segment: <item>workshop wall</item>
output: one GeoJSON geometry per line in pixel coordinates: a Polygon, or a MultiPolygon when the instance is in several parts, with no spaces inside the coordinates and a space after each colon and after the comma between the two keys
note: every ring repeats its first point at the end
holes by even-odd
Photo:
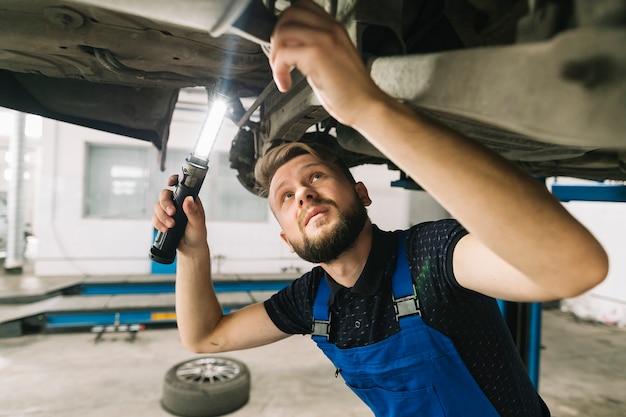
{"type": "MultiPolygon", "coordinates": [[[[149,143],[45,119],[38,153],[42,156],[38,174],[32,183],[37,184],[34,213],[35,234],[37,245],[34,255],[35,273],[39,276],[66,275],[120,275],[151,274],[153,263],[147,257],[154,233],[151,223],[152,206],[169,173],[179,173],[181,160],[176,159],[192,150],[200,127],[198,116],[188,113],[173,121],[168,149],[170,156],[165,174],[159,171],[157,150],[149,143]],[[85,216],[85,196],[88,146],[101,144],[144,149],[148,152],[147,165],[149,192],[145,197],[145,212],[141,218],[127,219],[85,216]]],[[[578,317],[626,327],[626,257],[622,256],[623,238],[626,234],[626,203],[572,201],[563,204],[594,233],[608,251],[611,262],[609,275],[605,282],[582,296],[561,302],[563,310],[574,312],[578,317]]],[[[291,253],[279,237],[280,227],[266,208],[264,220],[244,223],[211,221],[207,223],[215,273],[268,273],[306,271],[311,266],[291,253]]],[[[425,193],[390,187],[390,182],[398,179],[398,173],[383,166],[363,166],[353,168],[354,177],[366,184],[373,202],[368,211],[374,223],[387,230],[405,228],[417,222],[447,217],[447,213],[425,193]]],[[[226,124],[222,136],[216,145],[216,151],[228,152],[235,127],[226,124]]]]}
{"type": "MultiPolygon", "coordinates": [[[[152,207],[165,183],[165,178],[171,173],[179,173],[182,159],[193,148],[201,124],[197,116],[187,113],[176,118],[172,123],[166,172],[161,174],[157,165],[158,152],[151,144],[140,141],[50,120],[45,120],[41,145],[43,158],[37,211],[38,223],[38,245],[34,272],[39,276],[64,275],[120,275],[151,274],[153,263],[147,258],[154,234],[151,221],[152,207]],[[108,145],[131,149],[141,148],[149,152],[146,169],[150,192],[144,197],[146,210],[141,218],[127,218],[101,217],[86,214],[85,201],[87,190],[88,148],[97,145],[108,145]]],[[[263,221],[241,223],[209,221],[207,225],[212,253],[214,271],[220,273],[271,273],[309,269],[311,265],[292,254],[279,236],[280,228],[270,212],[263,204],[266,214],[263,221]]],[[[397,178],[398,173],[387,170],[386,166],[355,168],[355,175],[366,184],[374,202],[369,209],[370,215],[381,228],[390,229],[407,227],[411,223],[409,216],[410,194],[415,192],[390,187],[389,183],[397,178]]],[[[215,147],[215,152],[227,152],[235,132],[233,124],[224,125],[221,136],[215,147]]],[[[212,175],[210,163],[208,176],[212,175]]]]}

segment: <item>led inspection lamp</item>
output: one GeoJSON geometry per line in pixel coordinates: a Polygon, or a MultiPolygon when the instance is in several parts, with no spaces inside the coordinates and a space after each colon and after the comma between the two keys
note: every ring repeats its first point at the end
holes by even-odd
{"type": "Polygon", "coordinates": [[[182,209],[182,204],[186,197],[191,196],[196,199],[208,170],[209,155],[215,143],[224,119],[227,108],[227,98],[224,94],[224,84],[223,80],[218,80],[213,87],[209,97],[210,108],[193,151],[183,164],[182,169],[183,175],[175,189],[172,198],[176,208],[176,212],[174,216],[175,226],[164,233],[159,231],[149,252],[150,258],[158,263],[169,264],[174,262],[178,245],[184,233],[188,220],[182,209]]]}

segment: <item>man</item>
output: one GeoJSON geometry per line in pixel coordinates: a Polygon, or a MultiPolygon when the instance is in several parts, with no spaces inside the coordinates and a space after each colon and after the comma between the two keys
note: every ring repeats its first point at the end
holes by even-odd
{"type": "MultiPolygon", "coordinates": [[[[280,146],[268,153],[256,170],[257,179],[266,192],[271,209],[282,228],[281,237],[300,257],[321,264],[267,301],[224,315],[213,290],[205,219],[201,202],[188,199],[182,204],[189,221],[178,249],[176,306],[180,335],[186,347],[197,352],[217,352],[249,348],[277,341],[295,333],[310,333],[349,385],[378,416],[546,416],[550,414],[529,381],[493,298],[524,302],[550,300],[577,295],[603,281],[608,269],[607,255],[597,241],[539,183],[497,155],[470,140],[427,119],[388,96],[373,83],[344,29],[316,4],[307,0],[297,2],[282,14],[273,33],[270,61],[278,89],[288,91],[291,82],[290,69],[296,67],[303,73],[328,112],[340,122],[357,130],[442,204],[457,219],[419,224],[402,233],[383,232],[371,224],[365,208],[372,203],[364,184],[355,181],[341,161],[323,147],[294,144],[280,146]]],[[[164,189],[154,210],[153,225],[162,232],[173,226],[171,192],[164,189]]]]}

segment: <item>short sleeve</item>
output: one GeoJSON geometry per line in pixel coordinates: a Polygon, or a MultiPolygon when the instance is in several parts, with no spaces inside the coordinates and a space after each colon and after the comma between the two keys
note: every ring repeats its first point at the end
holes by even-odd
{"type": "Polygon", "coordinates": [[[449,286],[457,289],[461,288],[454,276],[453,267],[453,256],[454,249],[459,240],[468,234],[465,228],[457,221],[453,219],[446,219],[437,221],[422,223],[410,229],[407,255],[412,266],[417,269],[414,274],[415,279],[423,284],[435,275],[441,280],[440,284],[449,286]]]}
{"type": "Polygon", "coordinates": [[[310,334],[312,326],[312,307],[314,298],[321,274],[316,270],[320,267],[316,267],[314,270],[293,281],[292,283],[275,294],[263,303],[270,318],[277,327],[282,331],[288,334],[310,334]]]}

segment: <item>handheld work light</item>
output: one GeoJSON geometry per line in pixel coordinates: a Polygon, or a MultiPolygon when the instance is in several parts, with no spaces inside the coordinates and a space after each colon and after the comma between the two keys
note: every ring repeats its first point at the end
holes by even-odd
{"type": "Polygon", "coordinates": [[[149,252],[150,258],[158,263],[169,264],[174,262],[178,245],[183,235],[188,220],[182,209],[182,204],[186,197],[191,196],[195,199],[198,195],[208,169],[209,155],[216,141],[228,107],[227,98],[224,93],[225,88],[223,80],[218,80],[212,88],[209,99],[210,109],[202,128],[193,152],[184,162],[182,168],[182,177],[175,189],[172,197],[177,211],[174,216],[175,226],[164,233],[159,231],[149,252]]]}

